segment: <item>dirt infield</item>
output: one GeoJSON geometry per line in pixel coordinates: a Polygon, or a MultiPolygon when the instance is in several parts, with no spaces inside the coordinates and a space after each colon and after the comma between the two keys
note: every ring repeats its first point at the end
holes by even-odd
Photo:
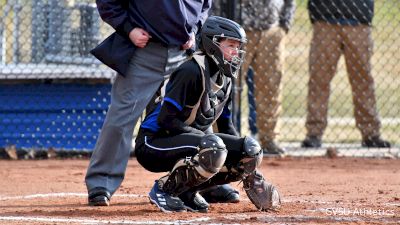
{"type": "MultiPolygon", "coordinates": [[[[88,160],[54,160],[0,161],[0,224],[400,224],[400,160],[386,159],[339,158],[332,159],[324,158],[301,158],[265,159],[261,168],[266,177],[277,185],[283,197],[283,205],[280,212],[258,212],[247,198],[245,192],[241,190],[241,202],[237,204],[212,204],[209,213],[162,213],[148,201],[147,194],[156,178],[162,175],[146,172],[133,157],[129,162],[126,178],[122,186],[113,197],[110,207],[90,207],[86,205],[87,197],[84,180],[88,160]]],[[[235,183],[234,187],[241,189],[241,184],[235,183]]]]}

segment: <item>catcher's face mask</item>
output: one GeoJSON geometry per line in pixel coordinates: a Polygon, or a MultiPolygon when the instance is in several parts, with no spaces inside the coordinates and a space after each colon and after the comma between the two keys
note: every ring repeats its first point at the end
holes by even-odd
{"type": "Polygon", "coordinates": [[[244,60],[245,52],[243,49],[243,45],[244,43],[240,40],[235,38],[229,37],[225,37],[222,35],[215,35],[213,38],[213,43],[220,49],[220,54],[216,54],[214,55],[220,63],[219,65],[223,70],[225,75],[231,77],[236,78],[239,70],[244,60]]]}

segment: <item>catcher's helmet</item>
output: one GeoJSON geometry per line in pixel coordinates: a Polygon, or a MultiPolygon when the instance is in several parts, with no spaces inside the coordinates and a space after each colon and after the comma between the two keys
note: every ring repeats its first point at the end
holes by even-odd
{"type": "Polygon", "coordinates": [[[209,56],[214,59],[220,70],[223,74],[229,77],[237,78],[237,73],[240,67],[243,62],[245,52],[246,51],[242,50],[243,46],[247,41],[245,31],[240,25],[233,21],[222,17],[214,16],[209,16],[205,22],[201,30],[201,41],[200,48],[209,56]],[[241,44],[237,51],[238,55],[232,56],[232,60],[229,61],[225,59],[222,51],[220,47],[220,41],[226,39],[231,39],[239,41],[241,44]]]}

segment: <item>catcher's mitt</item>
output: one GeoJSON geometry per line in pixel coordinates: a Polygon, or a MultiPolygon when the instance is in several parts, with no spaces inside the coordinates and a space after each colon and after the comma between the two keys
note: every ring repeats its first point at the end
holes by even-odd
{"type": "Polygon", "coordinates": [[[280,195],[275,186],[265,180],[262,174],[256,171],[243,180],[243,185],[247,195],[250,200],[259,210],[264,211],[276,211],[280,208],[281,202],[280,195]]]}

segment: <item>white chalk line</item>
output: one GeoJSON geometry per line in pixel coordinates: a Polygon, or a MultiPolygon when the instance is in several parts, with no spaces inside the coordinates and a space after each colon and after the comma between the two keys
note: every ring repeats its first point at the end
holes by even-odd
{"type": "MultiPolygon", "coordinates": [[[[144,221],[122,220],[105,220],[83,219],[59,218],[19,216],[0,216],[0,220],[7,221],[47,222],[68,223],[95,224],[178,224],[190,224],[207,222],[208,225],[212,218],[204,217],[191,220],[163,221],[144,221]]],[[[318,216],[294,215],[290,215],[290,219],[286,216],[276,216],[278,215],[271,216],[267,215],[257,219],[262,221],[271,223],[278,222],[294,222],[320,220],[336,221],[361,222],[376,221],[400,223],[400,219],[399,221],[390,220],[385,218],[371,218],[348,216],[344,217],[336,216],[335,217],[329,216],[324,217],[318,216]]],[[[10,196],[0,197],[0,201],[41,198],[62,197],[87,197],[87,193],[47,193],[43,194],[37,194],[21,196],[10,196]]],[[[369,206],[370,204],[347,202],[319,201],[307,200],[285,199],[283,203],[300,203],[309,204],[332,205],[346,205],[369,206]]],[[[148,195],[132,194],[116,194],[112,197],[142,198],[148,195]]],[[[245,214],[241,215],[239,214],[234,217],[224,217],[229,220],[236,219],[243,220],[249,216],[245,214]]],[[[399,207],[400,203],[386,203],[385,206],[392,207],[399,207]]],[[[319,208],[310,211],[320,211],[323,209],[319,208]]]]}
{"type": "MultiPolygon", "coordinates": [[[[0,221],[14,221],[37,222],[64,223],[68,224],[73,223],[88,224],[203,224],[201,223],[226,225],[228,224],[224,223],[219,223],[216,221],[213,223],[211,218],[207,217],[198,218],[190,220],[162,221],[144,221],[122,220],[105,220],[83,219],[58,218],[40,217],[31,217],[27,216],[23,217],[19,216],[0,216],[0,221]]],[[[339,222],[341,221],[352,222],[380,222],[393,223],[397,224],[400,223],[400,220],[389,219],[381,218],[372,218],[356,217],[352,216],[348,217],[330,216],[325,217],[319,216],[294,215],[286,216],[275,216],[265,215],[267,216],[258,217],[257,221],[269,223],[296,222],[306,222],[318,220],[339,222]]],[[[234,225],[235,224],[239,224],[237,220],[242,221],[246,219],[250,219],[249,215],[245,215],[238,216],[223,217],[226,219],[235,221],[234,225]]]]}
{"type": "Polygon", "coordinates": [[[211,218],[206,217],[202,218],[198,218],[191,220],[187,220],[165,221],[144,221],[122,220],[106,220],[84,219],[79,219],[59,218],[39,217],[35,217],[23,216],[25,217],[17,216],[0,216],[0,220],[7,221],[18,221],[35,222],[66,223],[70,223],[93,224],[192,224],[196,223],[205,222],[211,218]]]}
{"type": "MultiPolygon", "coordinates": [[[[76,197],[88,197],[88,194],[86,193],[47,193],[45,194],[37,194],[22,196],[16,196],[4,197],[0,197],[0,201],[12,200],[25,199],[43,198],[56,197],[71,197],[69,196],[76,197]]],[[[138,198],[147,197],[147,195],[133,194],[114,194],[113,197],[121,197],[134,198],[138,198]]]]}
{"type": "MultiPolygon", "coordinates": [[[[41,194],[36,194],[21,196],[9,196],[1,197],[0,195],[0,201],[14,200],[23,199],[46,198],[57,197],[88,197],[87,193],[43,193],[41,194]]],[[[298,203],[309,204],[332,205],[351,205],[364,206],[368,206],[371,204],[365,203],[346,202],[340,201],[342,202],[330,201],[320,201],[297,199],[285,199],[281,202],[288,203],[298,203]]],[[[113,197],[132,198],[145,198],[149,197],[147,195],[135,194],[114,194],[113,197]]],[[[400,206],[400,203],[384,203],[385,206],[398,207],[400,206]]]]}

